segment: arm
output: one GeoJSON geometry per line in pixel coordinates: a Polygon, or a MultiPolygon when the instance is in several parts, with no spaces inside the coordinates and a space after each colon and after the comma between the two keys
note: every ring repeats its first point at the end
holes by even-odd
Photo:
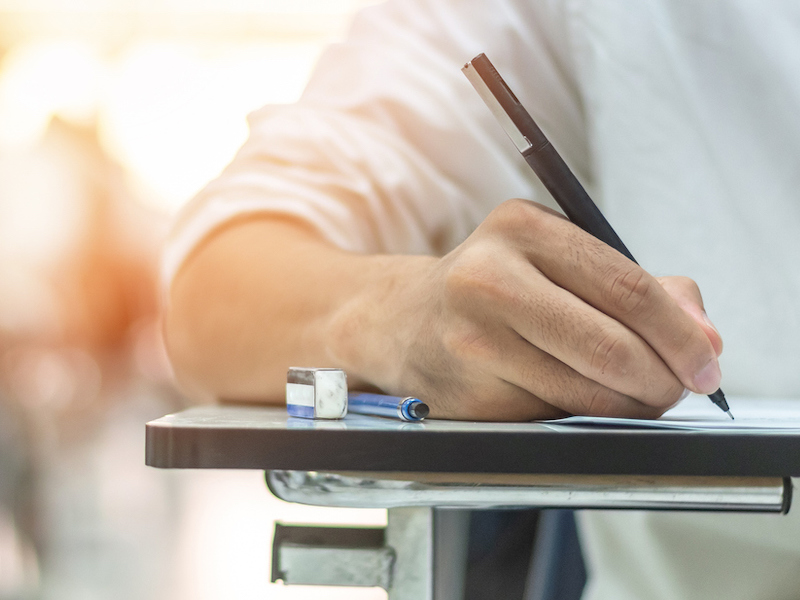
{"type": "Polygon", "coordinates": [[[580,121],[579,102],[569,92],[567,59],[550,51],[558,44],[542,38],[558,26],[543,21],[546,3],[536,4],[541,30],[524,36],[507,29],[508,22],[533,22],[534,16],[503,13],[530,3],[482,3],[459,9],[446,3],[405,0],[374,16],[353,40],[329,53],[300,104],[272,117],[269,110],[253,118],[251,138],[226,172],[198,197],[199,212],[226,224],[213,231],[191,215],[178,225],[176,239],[186,247],[197,245],[175,276],[171,289],[166,332],[173,361],[183,382],[199,394],[222,398],[281,401],[287,366],[338,366],[347,370],[351,384],[370,384],[391,393],[417,394],[431,404],[434,417],[520,419],[576,413],[654,416],[676,401],[685,387],[703,392],[709,385],[695,376],[710,364],[710,380],[719,379],[714,350],[719,336],[701,322],[702,304],[695,286],[683,280],[670,280],[666,287],[615,252],[545,208],[528,201],[499,202],[513,196],[546,197],[458,70],[463,61],[486,49],[501,64],[522,57],[541,57],[507,70],[530,78],[531,112],[541,111],[554,139],[579,174],[586,163],[582,136],[573,130],[580,121]],[[417,24],[394,27],[416,14],[417,24]],[[226,222],[226,215],[251,215],[226,222]],[[452,23],[467,14],[471,22],[452,23]]]}
{"type": "MultiPolygon", "coordinates": [[[[193,395],[228,399],[283,403],[287,368],[291,366],[341,366],[339,346],[355,340],[340,339],[332,334],[337,318],[356,297],[392,287],[398,271],[409,271],[435,259],[425,257],[394,257],[386,255],[365,255],[346,252],[332,245],[303,223],[293,219],[257,217],[232,223],[207,239],[185,264],[172,285],[165,321],[166,338],[171,358],[180,382],[193,395]]],[[[354,368],[348,370],[349,384],[365,383],[354,368]]]]}
{"type": "MultiPolygon", "coordinates": [[[[218,369],[238,381],[249,359],[264,369],[266,355],[255,359],[250,347],[239,354],[229,348],[219,360],[192,358],[188,346],[220,343],[218,337],[203,334],[213,320],[200,318],[205,310],[230,320],[231,335],[238,340],[240,331],[269,327],[264,318],[247,320],[267,308],[271,298],[253,299],[254,306],[242,306],[242,297],[234,304],[244,312],[239,319],[232,314],[234,290],[261,286],[263,294],[275,295],[265,281],[283,281],[279,268],[297,275],[296,253],[285,239],[274,244],[255,234],[251,246],[240,242],[241,256],[231,248],[244,214],[253,220],[309,224],[303,230],[324,248],[324,255],[313,264],[325,264],[339,247],[354,254],[444,254],[466,238],[498,203],[513,196],[538,197],[538,182],[519,162],[514,150],[460,72],[461,63],[481,50],[489,50],[498,63],[517,66],[510,71],[532,77],[526,89],[538,99],[533,108],[548,112],[547,122],[557,127],[556,137],[571,148],[572,166],[584,164],[578,105],[562,81],[565,72],[550,67],[550,42],[535,35],[506,34],[507,22],[534,22],[534,14],[515,14],[523,3],[508,0],[470,5],[424,0],[401,0],[369,9],[357,22],[348,42],[328,49],[299,104],[286,107],[266,107],[250,116],[251,136],[229,167],[194,199],[176,221],[165,254],[165,281],[171,301],[167,331],[176,368],[186,374],[192,365],[199,367],[199,380],[218,369]],[[257,264],[266,271],[260,280],[241,281],[255,271],[250,256],[276,260],[276,265],[257,264]],[[230,295],[217,310],[204,305],[214,293],[230,295]],[[224,245],[225,256],[217,257],[216,245],[224,245]],[[221,359],[235,357],[230,367],[221,359]]],[[[193,395],[279,396],[280,380],[269,389],[213,387],[193,391],[193,395]]],[[[294,356],[287,364],[314,364],[319,356],[294,356]]],[[[311,279],[298,289],[320,289],[319,280],[311,279]]],[[[541,14],[542,28],[560,36],[558,26],[546,26],[541,14]]]]}
{"type": "Polygon", "coordinates": [[[208,239],[176,277],[166,322],[168,344],[178,373],[189,389],[203,389],[220,398],[281,402],[289,364],[345,367],[352,385],[371,384],[392,393],[413,394],[430,402],[433,416],[470,419],[513,420],[554,417],[567,413],[655,417],[677,401],[685,388],[708,394],[720,384],[716,355],[722,344],[713,328],[703,323],[701,299],[689,280],[669,279],[662,285],[630,261],[549,210],[526,201],[510,201],[497,208],[468,240],[443,258],[352,254],[336,249],[302,224],[279,219],[255,219],[233,224],[208,239]]]}

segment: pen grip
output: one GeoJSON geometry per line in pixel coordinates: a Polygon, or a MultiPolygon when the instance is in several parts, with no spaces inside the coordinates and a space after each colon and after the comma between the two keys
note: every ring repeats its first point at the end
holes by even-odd
{"type": "Polygon", "coordinates": [[[581,184],[550,142],[522,152],[525,159],[564,212],[570,221],[598,239],[604,242],[621,253],[634,262],[636,261],[630,252],[589,196],[581,184]]]}

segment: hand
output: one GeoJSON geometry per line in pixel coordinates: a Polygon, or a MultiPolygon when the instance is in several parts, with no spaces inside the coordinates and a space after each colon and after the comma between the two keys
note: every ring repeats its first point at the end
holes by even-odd
{"type": "Polygon", "coordinates": [[[576,414],[654,418],[679,401],[686,390],[709,394],[719,388],[720,372],[717,358],[722,348],[720,336],[705,315],[698,287],[687,277],[655,278],[631,261],[549,209],[529,201],[511,200],[496,208],[466,241],[442,259],[413,258],[380,296],[371,298],[375,308],[354,310],[360,319],[338,319],[334,337],[367,340],[370,332],[379,345],[362,347],[360,356],[345,352],[342,357],[349,371],[373,383],[391,393],[416,395],[430,404],[433,417],[490,420],[526,420],[576,414]]]}

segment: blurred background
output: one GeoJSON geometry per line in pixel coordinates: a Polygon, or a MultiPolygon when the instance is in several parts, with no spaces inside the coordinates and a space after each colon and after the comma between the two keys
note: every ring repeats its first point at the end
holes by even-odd
{"type": "Polygon", "coordinates": [[[226,165],[247,135],[245,115],[263,105],[296,100],[323,46],[343,35],[353,14],[366,0],[0,0],[0,600],[57,599],[184,600],[251,599],[385,599],[383,591],[287,587],[268,583],[272,522],[385,524],[385,512],[291,506],[269,497],[260,472],[161,471],[144,467],[144,422],[186,406],[172,384],[160,334],[157,276],[160,245],[173,213],[226,165]]]}

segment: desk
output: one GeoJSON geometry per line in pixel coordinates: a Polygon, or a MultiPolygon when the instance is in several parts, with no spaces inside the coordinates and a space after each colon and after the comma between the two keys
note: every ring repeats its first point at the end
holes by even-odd
{"type": "MultiPolygon", "coordinates": [[[[376,506],[390,507],[386,544],[395,550],[395,580],[409,586],[391,585],[390,598],[457,598],[457,585],[434,573],[426,579],[421,564],[442,566],[446,560],[457,560],[465,539],[446,533],[458,530],[459,511],[436,512],[435,507],[464,508],[510,506],[724,510],[787,512],[791,501],[791,477],[800,475],[800,432],[775,431],[758,434],[733,430],[699,431],[580,427],[541,423],[483,423],[436,421],[408,423],[353,414],[341,421],[324,422],[290,418],[282,408],[223,405],[197,407],[147,423],[146,464],[162,468],[265,469],[270,487],[282,499],[313,504],[376,506]]],[[[386,584],[386,553],[373,552],[376,572],[371,584],[386,584]]],[[[308,554],[298,553],[293,561],[308,564],[308,554]]],[[[320,569],[298,577],[325,576],[320,569]]],[[[346,556],[339,547],[335,556],[346,556]]]]}
{"type": "Polygon", "coordinates": [[[146,428],[146,464],[162,468],[199,468],[331,471],[628,475],[774,477],[800,476],[800,432],[777,431],[755,435],[737,430],[692,431],[562,426],[544,423],[483,423],[429,420],[417,424],[352,414],[340,421],[313,421],[288,417],[284,409],[258,406],[217,405],[196,407],[149,422],[146,428]]]}

